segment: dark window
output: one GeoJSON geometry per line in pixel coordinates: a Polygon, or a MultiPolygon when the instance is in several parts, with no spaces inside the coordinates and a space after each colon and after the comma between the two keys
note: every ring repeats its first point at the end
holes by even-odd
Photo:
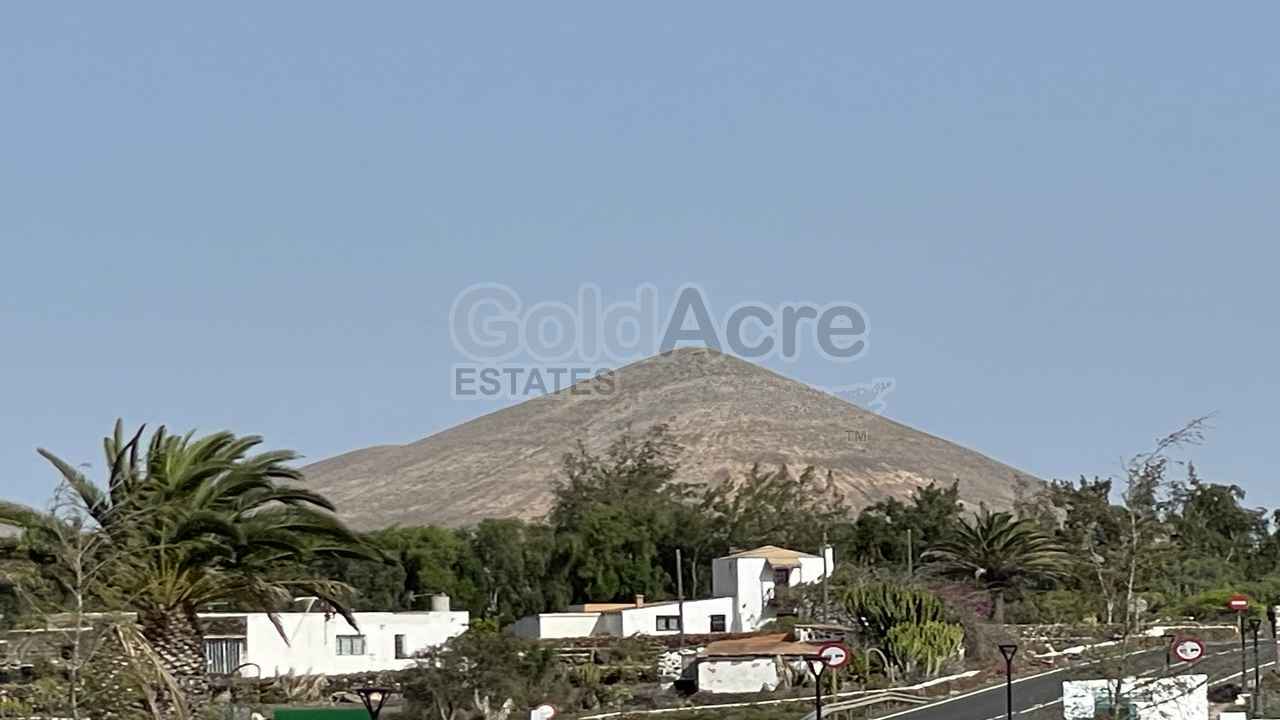
{"type": "Polygon", "coordinates": [[[232,673],[241,666],[241,660],[247,643],[244,639],[232,638],[209,638],[204,641],[207,672],[213,674],[228,674],[232,673]]]}
{"type": "Polygon", "coordinates": [[[680,630],[680,619],[678,615],[672,615],[668,616],[656,616],[656,629],[659,631],[676,631],[680,630]]]}
{"type": "Polygon", "coordinates": [[[365,637],[361,635],[341,635],[336,638],[337,644],[336,648],[338,656],[360,656],[365,655],[366,651],[365,644],[365,637]]]}
{"type": "Polygon", "coordinates": [[[710,632],[726,632],[726,616],[722,614],[715,614],[710,616],[710,632]]]}
{"type": "Polygon", "coordinates": [[[400,659],[405,659],[410,657],[406,650],[406,637],[402,634],[398,634],[394,636],[394,648],[395,658],[400,659]]]}
{"type": "Polygon", "coordinates": [[[779,587],[789,587],[790,570],[786,568],[774,568],[774,584],[779,587]]]}

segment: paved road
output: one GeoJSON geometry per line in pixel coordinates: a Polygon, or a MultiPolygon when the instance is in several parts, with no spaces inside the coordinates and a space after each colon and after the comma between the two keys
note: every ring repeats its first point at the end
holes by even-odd
{"type": "MultiPolygon", "coordinates": [[[[883,715],[878,720],[1001,720],[1006,716],[1006,693],[1004,685],[1000,685],[923,707],[883,715]]],[[[1019,720],[1039,720],[1043,718],[1061,718],[1062,681],[1088,676],[1080,666],[1015,680],[1013,696],[1015,715],[1019,720]]],[[[1179,674],[1208,674],[1211,683],[1240,682],[1240,646],[1230,643],[1209,645],[1205,658],[1193,665],[1175,664],[1172,669],[1179,674]]],[[[1164,650],[1143,652],[1133,658],[1132,672],[1146,676],[1160,675],[1164,670],[1164,650]]],[[[1274,664],[1268,661],[1270,647],[1261,649],[1264,669],[1274,664]]],[[[1252,682],[1252,650],[1248,654],[1250,682],[1252,682]]]]}

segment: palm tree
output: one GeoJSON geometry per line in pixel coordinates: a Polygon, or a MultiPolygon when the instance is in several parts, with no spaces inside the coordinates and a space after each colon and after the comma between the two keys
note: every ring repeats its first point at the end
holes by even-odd
{"type": "MultiPolygon", "coordinates": [[[[355,621],[343,600],[350,589],[342,583],[306,575],[307,561],[318,556],[378,557],[333,515],[334,507],[321,495],[292,485],[303,477],[288,464],[299,457],[290,451],[252,452],[263,440],[256,436],[238,437],[226,431],[202,437],[170,435],[162,426],[142,449],[143,429],[126,439],[121,421],[104,442],[108,475],[105,489],[89,481],[78,469],[43,449],[38,451],[60,471],[67,486],[74,491],[94,525],[91,531],[105,537],[111,564],[108,582],[137,614],[138,629],[149,645],[154,659],[179,691],[158,690],[160,709],[167,715],[200,714],[208,692],[202,630],[196,611],[213,603],[227,603],[239,609],[266,611],[283,633],[276,615],[298,595],[318,597],[354,625],[355,621]]],[[[26,508],[0,507],[0,520],[34,528],[49,521],[26,508]]]]}
{"type": "Polygon", "coordinates": [[[941,575],[974,580],[986,587],[993,599],[992,621],[1004,623],[1006,593],[1012,588],[1036,578],[1056,578],[1066,573],[1072,558],[1055,540],[1044,533],[1030,520],[1021,520],[1006,512],[991,513],[985,507],[970,520],[962,519],[954,532],[945,540],[935,545],[923,554],[922,559],[933,564],[933,569],[941,575]]]}

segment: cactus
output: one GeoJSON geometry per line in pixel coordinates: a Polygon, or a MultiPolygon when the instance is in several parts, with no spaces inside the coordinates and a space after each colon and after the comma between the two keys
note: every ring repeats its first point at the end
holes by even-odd
{"type": "Polygon", "coordinates": [[[852,588],[845,594],[843,601],[848,615],[855,619],[872,642],[879,643],[885,641],[891,629],[899,625],[920,625],[933,622],[944,622],[946,610],[944,604],[938,597],[927,591],[882,583],[875,583],[852,588]]]}
{"type": "Polygon", "coordinates": [[[892,659],[909,675],[921,672],[928,678],[937,676],[946,662],[959,656],[964,638],[964,630],[962,626],[935,621],[918,624],[898,624],[888,631],[886,646],[892,659]]]}

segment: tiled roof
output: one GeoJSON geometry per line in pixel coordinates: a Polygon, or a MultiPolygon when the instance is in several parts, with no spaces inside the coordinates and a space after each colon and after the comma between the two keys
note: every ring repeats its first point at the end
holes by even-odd
{"type": "Polygon", "coordinates": [[[748,637],[715,641],[706,645],[699,656],[706,657],[769,656],[815,656],[822,646],[809,643],[798,642],[788,639],[787,633],[774,633],[748,637]]]}

